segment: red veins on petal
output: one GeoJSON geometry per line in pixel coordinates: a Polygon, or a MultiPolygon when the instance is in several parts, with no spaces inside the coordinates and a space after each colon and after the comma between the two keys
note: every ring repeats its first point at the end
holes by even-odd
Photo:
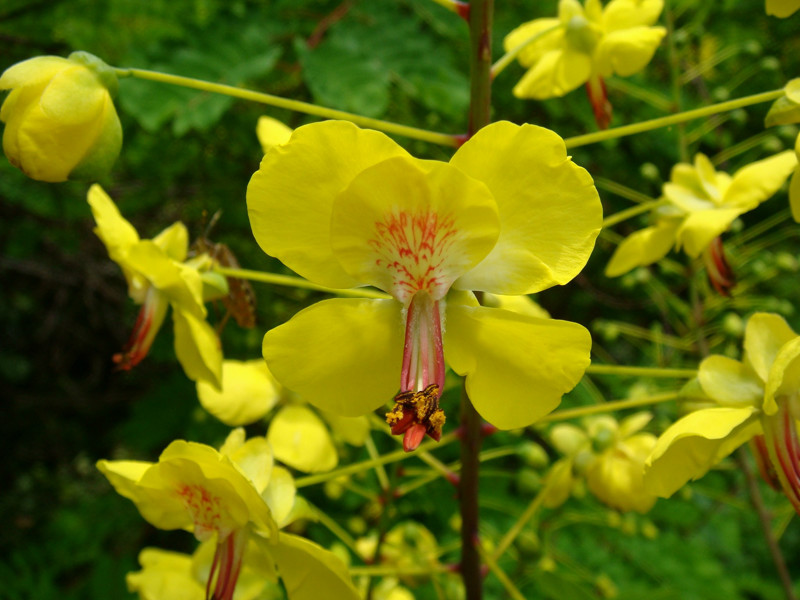
{"type": "Polygon", "coordinates": [[[400,211],[386,215],[383,221],[375,222],[376,237],[367,241],[380,257],[376,259],[376,265],[391,271],[393,280],[392,292],[399,301],[404,302],[418,291],[424,290],[429,292],[434,299],[441,299],[447,292],[452,282],[444,277],[443,271],[446,266],[447,254],[455,238],[456,231],[453,218],[449,216],[444,216],[432,211],[413,213],[409,211],[400,211]]]}
{"type": "Polygon", "coordinates": [[[194,484],[185,484],[178,488],[177,493],[181,498],[195,525],[195,534],[198,539],[203,540],[208,538],[215,531],[220,533],[221,501],[219,497],[213,495],[204,487],[194,484]]]}

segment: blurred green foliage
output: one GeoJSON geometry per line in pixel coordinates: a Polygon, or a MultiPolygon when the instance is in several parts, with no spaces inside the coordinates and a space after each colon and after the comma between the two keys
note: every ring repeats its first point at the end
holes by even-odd
{"type": "MultiPolygon", "coordinates": [[[[93,233],[83,183],[51,185],[32,182],[0,159],[0,379],[4,389],[0,510],[0,599],[125,598],[124,573],[135,568],[137,551],[149,543],[190,550],[188,535],[157,532],[140,519],[132,505],[114,495],[92,465],[99,458],[153,458],[170,440],[181,437],[217,445],[227,429],[199,410],[193,386],[176,370],[170,331],[165,327],[147,360],[131,373],[113,372],[110,357],[123,345],[135,316],[122,277],[93,233]]],[[[428,0],[180,0],[62,0],[58,1],[6,0],[0,6],[0,68],[33,56],[87,50],[116,66],[153,69],[227,83],[448,133],[465,130],[468,87],[466,27],[459,19],[428,0]]],[[[564,510],[545,514],[501,559],[501,566],[531,598],[780,599],[782,595],[740,473],[732,468],[714,473],[645,517],[611,513],[589,497],[572,499],[564,510]]],[[[282,271],[283,267],[259,251],[249,229],[243,191],[261,156],[254,125],[262,113],[298,126],[314,119],[226,98],[142,81],[123,80],[118,105],[126,136],[122,156],[104,185],[124,213],[147,238],[180,218],[194,236],[202,235],[210,215],[221,209],[224,215],[210,237],[228,244],[247,268],[282,271]]],[[[675,0],[669,3],[675,25],[673,57],[665,43],[648,69],[630,79],[608,81],[616,126],[678,110],[777,88],[798,72],[797,19],[768,19],[762,2],[675,0]],[[680,91],[673,94],[671,67],[680,75],[680,91]]],[[[680,318],[686,287],[683,270],[659,266],[612,281],[601,276],[616,237],[642,225],[636,218],[602,237],[586,270],[574,283],[536,298],[555,317],[569,318],[592,328],[597,358],[624,364],[695,366],[690,352],[632,335],[620,322],[667,338],[689,336],[680,318]]],[[[721,167],[730,170],[793,145],[797,127],[763,130],[764,105],[666,129],[574,150],[574,159],[597,178],[607,215],[631,204],[601,183],[607,179],[656,198],[678,159],[678,135],[685,135],[689,151],[724,157],[721,167]]],[[[789,218],[784,193],[743,217],[740,230],[725,239],[744,294],[729,301],[710,301],[712,351],[737,354],[742,333],[736,322],[756,310],[778,311],[797,328],[798,231],[789,218]],[[765,224],[756,239],[746,237],[757,224],[765,224]]],[[[594,129],[588,101],[580,89],[562,99],[534,102],[514,99],[509,92],[523,70],[514,64],[494,82],[494,117],[548,126],[565,137],[594,129]]],[[[496,538],[509,528],[539,486],[538,473],[513,454],[486,464],[483,476],[483,534],[496,538]]],[[[458,510],[449,483],[438,481],[391,504],[385,511],[391,523],[415,519],[439,534],[443,561],[456,560],[458,532],[449,525],[458,510]]],[[[317,297],[306,291],[258,285],[258,325],[255,331],[224,330],[225,356],[248,359],[260,355],[261,334],[317,297]]],[[[566,407],[676,388],[676,382],[588,378],[563,402],[566,407]]],[[[319,485],[306,490],[309,500],[343,524],[357,514],[373,526],[380,521],[375,505],[351,490],[334,502],[319,485]]],[[[504,35],[523,21],[555,14],[556,0],[498,2],[493,47],[499,57],[504,35]]],[[[530,431],[498,434],[487,440],[487,448],[517,446],[525,438],[543,441],[536,427],[530,431]]],[[[787,558],[800,557],[800,531],[792,521],[780,540],[787,558]]],[[[399,140],[418,156],[445,159],[449,151],[420,142],[399,140]]],[[[450,597],[451,580],[439,586],[420,580],[417,598],[450,597]]],[[[780,524],[789,519],[781,496],[764,490],[780,524]]],[[[658,406],[654,432],[675,416],[672,406],[658,406]]],[[[335,542],[326,528],[312,524],[309,532],[322,543],[335,542]]],[[[498,581],[488,576],[486,598],[504,597],[498,581]]],[[[375,489],[373,472],[354,478],[354,485],[375,489]]],[[[420,466],[413,459],[391,473],[396,479],[420,466]]],[[[441,460],[457,460],[456,448],[444,448],[441,460]]],[[[444,404],[455,415],[457,398],[449,393],[444,404]]],[[[789,560],[795,579],[800,580],[797,560],[789,560]]],[[[378,449],[395,448],[381,436],[378,449]]]]}

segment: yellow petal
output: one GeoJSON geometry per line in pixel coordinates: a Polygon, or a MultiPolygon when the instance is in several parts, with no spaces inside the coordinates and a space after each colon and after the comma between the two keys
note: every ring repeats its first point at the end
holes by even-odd
{"type": "Polygon", "coordinates": [[[669,251],[675,242],[680,221],[669,219],[660,220],[657,225],[635,232],[623,240],[615,251],[605,270],[606,277],[615,277],[626,273],[636,267],[649,265],[663,258],[669,251]]]}
{"type": "Polygon", "coordinates": [[[797,156],[793,150],[787,150],[769,158],[754,162],[742,168],[735,173],[723,201],[726,206],[739,207],[750,210],[776,193],[798,165],[797,156]]]}
{"type": "Polygon", "coordinates": [[[773,364],[781,348],[787,343],[798,336],[780,315],[769,313],[755,313],[749,319],[745,328],[744,347],[746,358],[763,382],[767,382],[773,364]]]}
{"type": "Polygon", "coordinates": [[[54,56],[39,56],[15,64],[5,70],[0,78],[0,90],[40,84],[51,79],[60,71],[74,66],[74,63],[65,58],[54,56]]]}
{"type": "MultiPolygon", "coordinates": [[[[545,18],[524,23],[513,30],[504,38],[503,45],[506,52],[510,51],[545,31],[552,29],[560,23],[559,19],[551,18],[545,18]]],[[[517,56],[518,61],[525,67],[530,67],[540,59],[544,53],[559,47],[563,40],[563,30],[555,29],[550,33],[544,34],[533,42],[527,44],[517,56]]]]}
{"type": "Polygon", "coordinates": [[[264,153],[266,153],[270,148],[284,144],[290,139],[293,130],[280,121],[271,117],[265,116],[261,116],[258,120],[256,129],[256,133],[264,153]]]}
{"type": "Polygon", "coordinates": [[[645,463],[644,483],[647,490],[661,497],[668,497],[689,481],[700,478],[715,464],[760,431],[758,419],[759,410],[754,407],[730,408],[723,407],[699,410],[684,417],[667,429],[658,440],[655,447],[645,463]]]}
{"type": "Polygon", "coordinates": [[[221,449],[220,453],[228,456],[238,470],[250,481],[257,492],[262,493],[271,482],[274,469],[273,451],[265,437],[256,436],[247,440],[238,447],[227,452],[221,449]]]}
{"type": "Polygon", "coordinates": [[[677,232],[677,247],[682,249],[693,258],[698,257],[709,245],[713,240],[727,230],[733,221],[747,209],[732,208],[730,209],[712,209],[695,211],[689,214],[680,225],[677,232]]]}
{"type": "Polygon", "coordinates": [[[596,69],[604,78],[615,74],[625,77],[629,76],[642,70],[649,63],[667,31],[662,27],[633,27],[633,28],[614,31],[603,36],[595,51],[594,58],[596,69]]]}
{"type": "Polygon", "coordinates": [[[590,76],[592,68],[592,62],[590,56],[584,53],[576,51],[569,47],[563,47],[545,52],[535,65],[529,69],[513,89],[514,96],[521,98],[544,99],[562,96],[586,82],[590,76]]]}
{"type": "Polygon", "coordinates": [[[624,418],[619,425],[619,437],[622,439],[629,438],[643,429],[652,419],[653,415],[649,412],[639,412],[624,418]]]}
{"type": "Polygon", "coordinates": [[[222,364],[222,391],[216,390],[213,385],[205,381],[197,381],[197,391],[199,400],[204,409],[229,426],[237,426],[250,424],[264,417],[280,398],[280,388],[262,358],[248,361],[224,360],[222,364]]]}
{"type": "Polygon", "coordinates": [[[500,237],[489,255],[475,268],[458,280],[456,288],[515,295],[537,292],[557,284],[565,284],[577,275],[587,262],[602,224],[602,206],[590,175],[570,160],[562,139],[552,131],[532,125],[518,126],[503,120],[483,128],[461,147],[450,162],[470,176],[486,184],[495,198],[500,218],[500,237]]]}
{"type": "Polygon", "coordinates": [[[46,116],[55,121],[66,124],[85,124],[95,119],[102,111],[104,102],[109,96],[108,90],[102,86],[93,72],[85,67],[72,63],[70,67],[60,70],[49,82],[44,90],[40,99],[40,105],[43,112],[46,116]]]}
{"type": "Polygon", "coordinates": [[[436,301],[445,296],[453,281],[478,264],[491,250],[496,243],[500,228],[495,201],[486,186],[446,163],[422,162],[412,158],[397,157],[386,160],[362,171],[339,196],[334,203],[331,221],[331,245],[335,255],[346,272],[357,281],[370,284],[386,291],[404,304],[418,291],[426,289],[436,301]]]}
{"type": "Polygon", "coordinates": [[[92,211],[97,226],[95,232],[105,245],[111,258],[117,262],[121,256],[126,254],[129,248],[139,242],[139,236],[135,229],[121,214],[112,200],[98,184],[94,184],[90,188],[87,195],[87,199],[92,211]]]}
{"type": "Polygon", "coordinates": [[[657,22],[663,8],[663,0],[612,0],[606,6],[603,12],[603,26],[605,31],[609,32],[621,29],[627,29],[639,26],[650,26],[657,22]]]}
{"type": "Polygon", "coordinates": [[[267,438],[278,460],[297,470],[310,473],[332,470],[338,463],[338,455],[327,429],[321,420],[308,407],[297,405],[288,405],[279,411],[270,422],[267,438]]]}
{"type": "Polygon", "coordinates": [[[794,396],[800,388],[800,337],[796,337],[781,347],[770,370],[765,390],[763,410],[766,415],[774,415],[778,410],[776,397],[781,395],[794,396]]]}
{"type": "Polygon", "coordinates": [[[752,369],[740,362],[724,356],[715,355],[707,358],[701,363],[698,372],[698,380],[705,393],[723,406],[753,406],[760,407],[764,392],[764,387],[763,383],[752,369]]]}
{"type": "Polygon", "coordinates": [[[781,18],[785,18],[791,15],[799,9],[800,9],[800,0],[766,0],[766,10],[767,14],[781,18]]]}
{"type": "Polygon", "coordinates": [[[287,143],[268,152],[248,185],[247,194],[248,213],[255,238],[266,253],[277,258],[300,275],[325,286],[338,288],[351,287],[358,283],[341,268],[330,248],[330,220],[334,199],[360,171],[392,156],[408,156],[406,152],[385,135],[374,131],[360,129],[351,123],[340,121],[325,121],[298,128],[287,143]]]}
{"type": "Polygon", "coordinates": [[[477,411],[490,423],[502,429],[510,429],[527,426],[553,410],[560,402],[561,396],[578,383],[590,361],[591,338],[587,330],[578,324],[565,321],[529,317],[498,309],[462,306],[449,303],[447,310],[447,325],[444,336],[445,358],[455,372],[466,377],[466,390],[477,411]]]}
{"type": "Polygon", "coordinates": [[[143,570],[136,572],[131,572],[126,575],[126,582],[129,592],[137,593],[142,600],[158,600],[162,598],[167,598],[171,600],[205,600],[205,587],[192,575],[192,557],[186,554],[167,551],[155,548],[146,548],[140,552],[138,560],[143,570]]]}
{"type": "Polygon", "coordinates": [[[529,296],[523,295],[497,295],[484,291],[482,305],[490,307],[499,308],[521,314],[545,319],[550,318],[550,314],[529,296]]]}
{"type": "Polygon", "coordinates": [[[296,493],[296,488],[293,478],[287,469],[278,466],[273,469],[269,485],[264,491],[262,495],[269,506],[279,528],[284,527],[288,522],[295,505],[296,493]]]}
{"type": "Polygon", "coordinates": [[[374,410],[394,397],[399,387],[402,357],[404,328],[400,304],[392,300],[330,299],[315,304],[301,311],[286,323],[268,332],[264,337],[263,352],[270,370],[284,386],[301,394],[310,403],[322,409],[344,416],[359,416],[374,410]]]}
{"type": "Polygon", "coordinates": [[[217,389],[221,389],[222,381],[222,353],[218,336],[212,327],[203,319],[177,305],[173,305],[173,314],[176,355],[187,377],[193,381],[204,381],[217,389]]]}
{"type": "Polygon", "coordinates": [[[332,432],[343,440],[348,444],[356,446],[363,446],[370,433],[370,425],[367,417],[343,417],[333,413],[325,411],[320,411],[320,415],[328,424],[332,432]]]}
{"type": "Polygon", "coordinates": [[[314,543],[303,538],[282,532],[279,536],[277,546],[273,552],[281,579],[286,589],[289,600],[320,600],[320,598],[329,598],[339,600],[360,600],[361,596],[352,585],[346,566],[337,556],[314,543]]]}
{"type": "Polygon", "coordinates": [[[188,231],[185,225],[180,222],[176,222],[161,232],[152,239],[153,243],[164,251],[165,255],[174,260],[180,262],[185,261],[188,253],[188,231]]]}

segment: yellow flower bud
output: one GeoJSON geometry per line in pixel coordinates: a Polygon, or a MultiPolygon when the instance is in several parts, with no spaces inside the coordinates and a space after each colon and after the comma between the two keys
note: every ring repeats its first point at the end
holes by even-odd
{"type": "Polygon", "coordinates": [[[0,90],[11,89],[0,110],[0,118],[5,124],[3,139],[4,152],[11,163],[33,179],[50,182],[59,182],[69,180],[93,180],[109,170],[120,152],[122,140],[122,130],[112,99],[118,87],[115,72],[98,58],[85,52],[74,52],[68,58],[41,56],[18,63],[8,68],[0,78],[0,90]]]}

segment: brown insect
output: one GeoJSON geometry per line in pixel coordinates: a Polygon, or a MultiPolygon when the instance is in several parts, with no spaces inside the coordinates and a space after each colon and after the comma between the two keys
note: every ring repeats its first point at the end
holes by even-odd
{"type": "MultiPolygon", "coordinates": [[[[223,328],[231,315],[239,326],[245,328],[253,328],[255,324],[255,310],[256,302],[254,290],[247,280],[231,277],[226,277],[229,288],[229,293],[221,299],[226,309],[226,315],[218,326],[219,331],[223,328]]],[[[226,244],[212,242],[208,236],[209,232],[221,215],[221,211],[217,211],[211,219],[203,235],[195,240],[192,246],[193,252],[197,254],[206,253],[221,266],[239,270],[240,266],[234,254],[226,244]]]]}

